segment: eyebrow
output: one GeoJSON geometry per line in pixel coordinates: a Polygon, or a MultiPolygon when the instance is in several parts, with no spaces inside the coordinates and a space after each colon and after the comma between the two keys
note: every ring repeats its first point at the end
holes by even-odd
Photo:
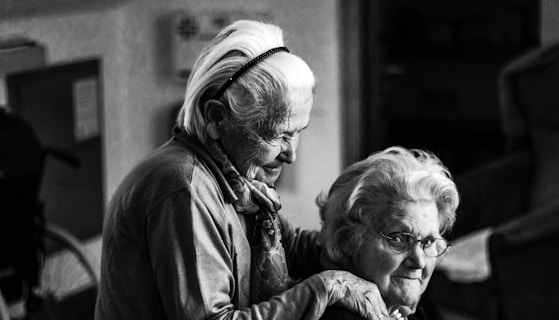
{"type": "Polygon", "coordinates": [[[297,130],[293,132],[298,132],[296,131],[300,132],[305,130],[309,127],[310,123],[310,120],[305,126],[298,130],[297,130]]]}
{"type": "Polygon", "coordinates": [[[309,126],[311,122],[310,119],[309,120],[305,126],[297,130],[293,130],[289,131],[277,130],[280,128],[276,127],[274,130],[279,134],[285,134],[292,135],[297,132],[302,132],[302,131],[307,129],[309,126]]]}
{"type": "Polygon", "coordinates": [[[307,130],[308,125],[302,128],[297,130],[288,131],[284,132],[289,135],[294,135],[296,133],[304,131],[306,128],[307,130]]]}

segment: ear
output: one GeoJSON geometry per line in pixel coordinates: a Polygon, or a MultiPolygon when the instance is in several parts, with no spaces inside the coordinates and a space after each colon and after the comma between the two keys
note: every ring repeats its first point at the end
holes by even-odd
{"type": "Polygon", "coordinates": [[[219,139],[221,132],[220,127],[224,119],[225,113],[225,107],[223,103],[219,101],[214,99],[210,99],[205,102],[203,106],[203,114],[205,119],[206,125],[205,129],[208,136],[214,140],[219,139]]]}

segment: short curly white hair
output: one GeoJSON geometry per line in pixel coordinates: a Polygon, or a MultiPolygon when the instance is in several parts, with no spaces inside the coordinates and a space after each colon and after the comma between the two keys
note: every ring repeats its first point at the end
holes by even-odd
{"type": "Polygon", "coordinates": [[[453,226],[455,219],[455,212],[459,204],[459,196],[457,188],[448,170],[434,154],[423,150],[398,147],[390,147],[350,166],[337,178],[327,194],[323,193],[317,197],[322,223],[322,242],[328,256],[334,262],[341,263],[345,257],[351,256],[360,245],[371,228],[380,228],[388,216],[399,212],[406,203],[421,201],[435,201],[438,210],[441,234],[448,232],[453,226]]]}

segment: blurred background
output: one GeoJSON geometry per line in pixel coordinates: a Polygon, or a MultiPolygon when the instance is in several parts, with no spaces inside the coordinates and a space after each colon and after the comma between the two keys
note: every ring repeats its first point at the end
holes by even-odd
{"type": "MultiPolygon", "coordinates": [[[[137,162],[169,138],[174,115],[182,100],[189,69],[200,50],[222,27],[235,20],[245,18],[269,21],[282,27],[290,50],[308,62],[318,81],[311,123],[300,142],[297,162],[285,170],[278,185],[284,213],[295,226],[317,229],[320,223],[314,201],[317,194],[327,188],[344,167],[374,151],[393,145],[422,148],[435,152],[455,175],[504,156],[507,149],[500,109],[498,79],[504,67],[514,59],[531,50],[559,39],[559,2],[552,0],[432,0],[424,1],[402,0],[208,0],[204,1],[184,0],[1,0],[0,8],[0,104],[30,124],[43,144],[65,151],[78,160],[79,168],[50,157],[45,163],[39,192],[46,220],[60,226],[83,245],[97,273],[104,208],[122,178],[137,162]]],[[[60,299],[80,291],[83,274],[70,271],[72,262],[53,255],[50,260],[62,259],[65,272],[57,271],[56,285],[60,299]]],[[[91,307],[85,302],[84,313],[75,318],[88,318],[91,307]]]]}

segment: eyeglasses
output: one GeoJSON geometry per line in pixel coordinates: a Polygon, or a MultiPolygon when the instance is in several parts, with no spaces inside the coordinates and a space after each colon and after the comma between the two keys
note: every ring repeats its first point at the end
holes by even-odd
{"type": "Polygon", "coordinates": [[[427,237],[423,239],[419,239],[415,236],[411,234],[403,232],[397,232],[385,234],[378,232],[392,250],[398,253],[408,252],[418,241],[420,244],[422,249],[427,257],[438,257],[445,253],[451,245],[443,238],[427,237]]]}

